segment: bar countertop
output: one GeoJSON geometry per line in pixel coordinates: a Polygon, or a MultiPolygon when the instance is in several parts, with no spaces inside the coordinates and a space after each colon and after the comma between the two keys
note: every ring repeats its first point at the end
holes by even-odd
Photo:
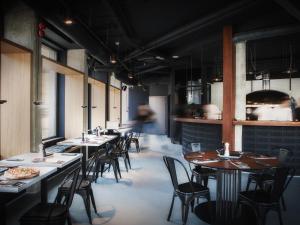
{"type": "Polygon", "coordinates": [[[222,124],[222,120],[205,119],[200,119],[199,117],[199,119],[184,117],[178,117],[173,119],[178,122],[193,123],[210,124],[222,124]]]}
{"type": "Polygon", "coordinates": [[[238,121],[233,121],[233,124],[236,125],[256,126],[285,126],[300,127],[300,122],[288,121],[262,121],[254,120],[256,121],[246,120],[236,120],[238,121]]]}

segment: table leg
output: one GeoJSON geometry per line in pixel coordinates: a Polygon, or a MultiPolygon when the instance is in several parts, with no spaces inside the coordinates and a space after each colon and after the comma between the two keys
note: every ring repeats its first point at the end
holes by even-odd
{"type": "Polygon", "coordinates": [[[216,208],[216,224],[229,224],[233,221],[235,217],[234,212],[236,205],[238,197],[238,195],[241,189],[241,171],[237,170],[218,170],[217,175],[217,185],[216,208]]]}
{"type": "Polygon", "coordinates": [[[0,203],[0,225],[6,225],[6,208],[4,203],[0,203]]]}
{"type": "Polygon", "coordinates": [[[43,179],[41,182],[41,202],[43,203],[47,203],[48,201],[48,183],[47,179],[43,179]]]}
{"type": "Polygon", "coordinates": [[[81,153],[83,154],[82,161],[82,175],[85,179],[86,177],[86,164],[88,160],[88,146],[84,146],[86,147],[81,147],[81,153]]]}

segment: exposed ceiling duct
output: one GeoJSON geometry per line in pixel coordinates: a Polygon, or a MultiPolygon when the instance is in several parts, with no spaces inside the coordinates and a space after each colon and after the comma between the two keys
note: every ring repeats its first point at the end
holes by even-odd
{"type": "Polygon", "coordinates": [[[256,3],[256,1],[243,0],[245,1],[240,1],[231,5],[212,14],[202,18],[168,33],[157,39],[134,51],[124,58],[124,61],[127,61],[131,59],[139,56],[145,53],[162,46],[170,42],[178,39],[197,31],[208,26],[224,20],[225,19],[231,17],[236,14],[249,7],[256,3]]]}

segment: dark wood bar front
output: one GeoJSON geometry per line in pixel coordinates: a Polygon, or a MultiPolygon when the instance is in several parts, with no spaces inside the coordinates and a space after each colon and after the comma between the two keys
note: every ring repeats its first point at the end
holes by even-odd
{"type": "Polygon", "coordinates": [[[206,151],[219,148],[222,144],[222,120],[207,120],[203,119],[183,118],[176,118],[175,120],[177,123],[177,129],[181,129],[177,133],[181,136],[181,140],[183,152],[191,152],[191,143],[201,143],[201,150],[206,151]]]}

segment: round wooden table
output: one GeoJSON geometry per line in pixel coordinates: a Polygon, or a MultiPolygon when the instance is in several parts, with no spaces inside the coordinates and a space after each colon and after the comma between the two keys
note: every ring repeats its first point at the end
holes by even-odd
{"type": "MultiPolygon", "coordinates": [[[[198,205],[195,209],[196,214],[202,219],[207,222],[215,221],[216,224],[231,224],[235,218],[234,213],[239,192],[241,191],[241,171],[261,171],[266,169],[275,168],[280,164],[276,157],[269,157],[252,153],[245,153],[241,152],[241,155],[237,157],[224,158],[219,156],[217,152],[213,151],[209,151],[207,152],[191,152],[184,155],[184,157],[187,161],[196,165],[202,166],[214,169],[216,170],[217,187],[216,188],[216,199],[215,203],[216,211],[215,218],[211,218],[207,219],[207,210],[202,204],[198,205]]],[[[234,151],[235,156],[239,154],[234,151]]]]}

